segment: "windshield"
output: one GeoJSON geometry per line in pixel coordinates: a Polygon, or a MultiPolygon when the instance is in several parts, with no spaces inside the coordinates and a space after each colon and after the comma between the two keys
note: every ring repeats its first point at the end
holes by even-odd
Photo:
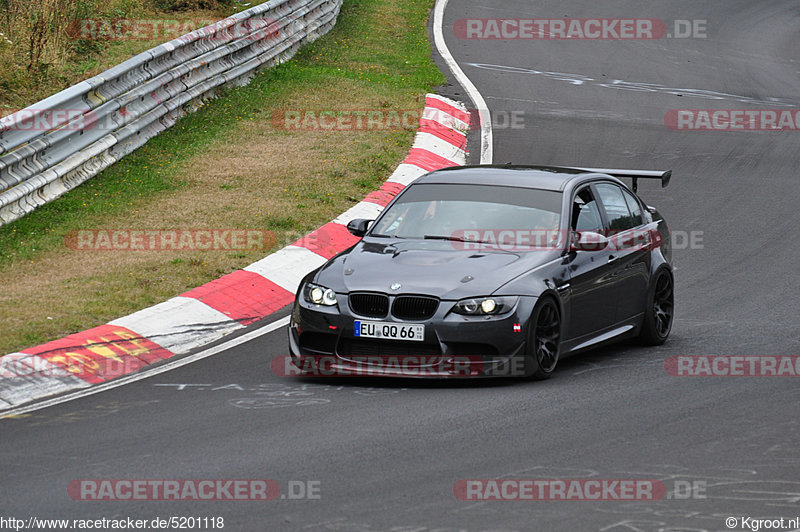
{"type": "Polygon", "coordinates": [[[490,185],[436,184],[415,184],[406,189],[398,200],[388,209],[371,230],[370,236],[421,239],[481,240],[482,235],[504,232],[517,234],[535,232],[557,231],[559,227],[561,206],[561,193],[554,191],[490,185]]]}

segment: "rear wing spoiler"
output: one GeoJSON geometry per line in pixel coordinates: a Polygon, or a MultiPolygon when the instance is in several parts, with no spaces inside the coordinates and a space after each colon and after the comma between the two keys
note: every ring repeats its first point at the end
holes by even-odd
{"type": "Polygon", "coordinates": [[[671,180],[672,170],[664,171],[631,170],[619,169],[585,168],[575,168],[573,169],[589,172],[601,173],[613,176],[619,178],[632,178],[632,189],[635,194],[638,188],[638,179],[660,179],[662,188],[666,188],[671,180]]]}

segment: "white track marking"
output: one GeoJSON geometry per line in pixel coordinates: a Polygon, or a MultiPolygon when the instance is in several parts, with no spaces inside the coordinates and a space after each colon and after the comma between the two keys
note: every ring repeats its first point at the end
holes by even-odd
{"type": "Polygon", "coordinates": [[[419,132],[416,136],[412,149],[424,149],[460,165],[464,164],[466,160],[466,152],[462,149],[430,133],[419,132]]]}
{"type": "Polygon", "coordinates": [[[365,219],[376,219],[379,214],[383,210],[382,206],[372,202],[362,201],[349,209],[332,221],[346,226],[351,220],[360,218],[365,219]]]}
{"type": "Polygon", "coordinates": [[[112,321],[108,324],[125,327],[152,341],[176,354],[183,354],[193,349],[209,344],[243,326],[221,312],[216,310],[196,299],[179,296],[112,321]]]}
{"type": "Polygon", "coordinates": [[[144,369],[113,380],[62,396],[6,411],[0,412],[0,418],[12,416],[17,416],[88,396],[167,372],[228,350],[288,325],[289,321],[289,315],[257,329],[215,346],[185,357],[167,362],[161,365],[144,369]]]}
{"type": "Polygon", "coordinates": [[[293,294],[295,294],[303,277],[308,273],[326,262],[325,258],[304,247],[290,245],[244,268],[244,270],[259,274],[293,294]]]}
{"type": "Polygon", "coordinates": [[[400,164],[387,181],[394,182],[407,186],[417,178],[427,173],[427,171],[415,165],[407,163],[400,164]]]}
{"type": "Polygon", "coordinates": [[[462,86],[471,98],[478,112],[481,124],[481,141],[480,164],[491,164],[493,160],[493,137],[490,112],[482,96],[470,79],[466,76],[453,57],[446,44],[443,33],[443,24],[444,12],[449,0],[437,0],[434,10],[434,43],[441,57],[446,63],[456,79],[462,86]]]}

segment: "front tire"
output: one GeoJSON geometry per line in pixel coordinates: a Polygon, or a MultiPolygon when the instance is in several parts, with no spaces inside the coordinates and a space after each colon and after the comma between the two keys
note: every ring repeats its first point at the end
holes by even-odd
{"type": "Polygon", "coordinates": [[[648,294],[648,300],[641,331],[639,337],[640,341],[646,345],[661,345],[666,341],[670,333],[674,316],[674,282],[671,273],[666,269],[661,269],[656,273],[648,294]]]}
{"type": "Polygon", "coordinates": [[[534,309],[528,327],[527,357],[531,369],[529,373],[531,377],[537,380],[541,380],[549,378],[555,369],[558,361],[560,350],[561,324],[560,311],[555,301],[550,296],[540,300],[534,309]]]}

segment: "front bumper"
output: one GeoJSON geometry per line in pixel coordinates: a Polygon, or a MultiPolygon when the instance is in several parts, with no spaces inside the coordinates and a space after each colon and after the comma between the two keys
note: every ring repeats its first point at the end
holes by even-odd
{"type": "Polygon", "coordinates": [[[515,307],[505,314],[492,316],[465,316],[451,312],[455,301],[441,301],[436,312],[430,319],[422,321],[399,320],[390,315],[379,319],[355,315],[348,306],[347,296],[338,294],[336,307],[325,307],[307,302],[301,297],[296,298],[289,329],[289,342],[292,362],[303,374],[315,376],[375,376],[435,378],[522,376],[531,373],[525,354],[528,321],[536,302],[535,297],[520,297],[515,307]],[[425,325],[424,341],[380,340],[356,337],[354,333],[356,320],[425,325]]]}

